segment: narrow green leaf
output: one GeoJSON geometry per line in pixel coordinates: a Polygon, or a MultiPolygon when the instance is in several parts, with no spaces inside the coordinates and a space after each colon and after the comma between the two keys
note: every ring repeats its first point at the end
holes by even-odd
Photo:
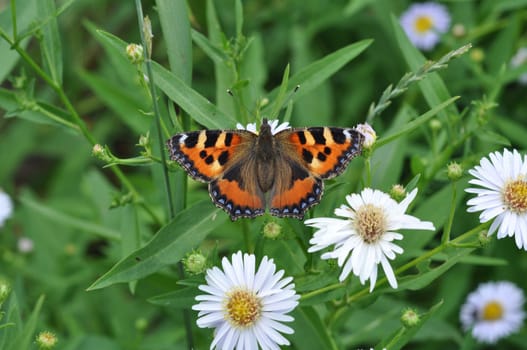
{"type": "Polygon", "coordinates": [[[428,266],[429,260],[426,265],[422,265],[419,274],[415,276],[410,276],[399,279],[399,290],[409,289],[412,290],[418,290],[425,287],[445,273],[453,266],[465,257],[469,255],[476,248],[464,248],[460,249],[452,248],[453,249],[448,249],[444,252],[448,256],[442,264],[436,267],[432,268],[428,266]]]}
{"type": "MultiPolygon", "coordinates": [[[[190,87],[174,74],[156,62],[152,62],[152,67],[155,78],[155,83],[163,92],[183,109],[197,122],[209,128],[215,128],[220,129],[227,128],[231,128],[237,123],[233,118],[224,114],[208,100],[190,87]]],[[[100,30],[96,32],[104,39],[106,43],[124,52],[126,43],[119,38],[107,32],[100,30]]]]}
{"type": "MultiPolygon", "coordinates": [[[[100,99],[106,103],[120,120],[138,134],[144,133],[149,129],[153,118],[141,113],[142,110],[147,110],[147,104],[139,98],[137,93],[128,89],[122,89],[123,83],[121,82],[103,78],[101,75],[93,74],[87,71],[79,70],[78,72],[79,76],[83,81],[100,99]]],[[[140,89],[138,84],[136,89],[140,89]]]]}
{"type": "Polygon", "coordinates": [[[204,51],[207,56],[217,64],[219,64],[227,60],[228,58],[225,53],[212,43],[209,39],[199,32],[193,29],[191,32],[192,38],[196,45],[200,47],[204,51]]]}
{"type": "Polygon", "coordinates": [[[292,327],[295,329],[295,333],[289,336],[296,349],[317,349],[321,350],[326,349],[332,349],[331,345],[333,341],[328,333],[328,329],[321,319],[317,312],[311,307],[298,307],[291,313],[295,320],[292,327]]]}
{"type": "Polygon", "coordinates": [[[188,309],[190,304],[191,305],[195,303],[195,298],[198,294],[202,294],[198,288],[194,287],[185,287],[175,291],[156,296],[148,299],[148,301],[156,305],[180,309],[188,309]]]}
{"type": "Polygon", "coordinates": [[[167,48],[167,52],[171,71],[183,81],[190,86],[192,77],[192,48],[189,19],[186,0],[156,0],[157,8],[162,30],[167,48]]]}
{"type": "MultiPolygon", "coordinates": [[[[411,70],[416,70],[424,64],[426,60],[419,50],[411,43],[401,27],[397,18],[393,14],[391,17],[392,23],[392,27],[394,31],[397,42],[406,61],[411,70]]],[[[441,78],[437,73],[432,73],[418,83],[418,84],[428,104],[431,108],[436,106],[442,102],[451,98],[451,96],[445,84],[441,78]]],[[[445,110],[439,113],[440,117],[445,117],[449,114],[457,115],[458,112],[455,106],[451,106],[445,110]]]]}
{"type": "Polygon", "coordinates": [[[236,123],[234,118],[225,114],[204,97],[184,83],[183,81],[160,65],[156,62],[152,62],[152,66],[155,77],[155,83],[163,92],[189,114],[196,122],[209,128],[232,128],[236,123]]]}
{"type": "Polygon", "coordinates": [[[39,16],[44,22],[43,26],[41,27],[42,39],[41,51],[45,70],[58,85],[62,84],[63,63],[62,56],[62,50],[61,39],[59,33],[57,19],[57,12],[55,2],[55,0],[39,0],[37,3],[39,16]]]}
{"type": "MultiPolygon", "coordinates": [[[[288,84],[288,91],[293,91],[298,84],[301,88],[291,97],[294,101],[316,88],[322,82],[327,79],[348,63],[366,49],[373,41],[368,39],[349,45],[334,52],[318,60],[304,68],[290,78],[288,84]]],[[[277,87],[270,92],[269,97],[270,101],[276,99],[282,87],[277,87]]]]}
{"type": "Polygon", "coordinates": [[[91,285],[88,290],[100,289],[116,283],[127,282],[138,279],[153,273],[168,265],[177,263],[189,251],[197,246],[211,231],[224,222],[226,215],[218,215],[219,209],[213,206],[208,199],[195,204],[191,207],[179,212],[173,220],[158,231],[154,237],[144,246],[126,257],[113,266],[110,270],[91,285]]]}
{"type": "Polygon", "coordinates": [[[455,96],[443,102],[441,102],[436,105],[431,109],[417,118],[412,121],[405,124],[402,128],[387,136],[383,138],[378,140],[375,144],[376,148],[382,146],[403,135],[404,135],[413,131],[425,123],[437,114],[441,113],[442,110],[445,109],[458,99],[459,99],[459,96],[455,96]]]}
{"type": "Polygon", "coordinates": [[[31,314],[27,320],[22,330],[19,334],[14,343],[12,349],[29,349],[32,342],[33,342],[36,331],[37,324],[39,315],[44,301],[44,295],[41,295],[38,300],[31,314]]]}
{"type": "Polygon", "coordinates": [[[235,6],[235,13],[236,33],[236,37],[238,38],[242,37],[243,33],[243,24],[244,20],[243,15],[243,6],[241,0],[235,0],[234,4],[235,6]]]}
{"type": "Polygon", "coordinates": [[[121,239],[120,233],[114,230],[94,223],[90,221],[87,221],[73,217],[41,204],[36,201],[28,194],[24,194],[19,197],[20,202],[35,212],[58,224],[78,229],[88,233],[92,233],[104,238],[117,241],[121,239]]]}
{"type": "MultiPolygon", "coordinates": [[[[37,4],[41,0],[16,0],[16,6],[17,28],[19,33],[27,30],[32,25],[39,15],[37,8],[37,4]]],[[[0,84],[7,77],[18,61],[20,57],[18,53],[9,46],[11,45],[1,38],[0,43],[0,84]]],[[[0,27],[9,35],[13,38],[12,27],[11,10],[10,6],[4,7],[8,2],[3,2],[2,9],[0,12],[0,27]]],[[[21,48],[26,48],[29,42],[29,38],[27,38],[18,43],[21,48]]]]}
{"type": "Polygon", "coordinates": [[[290,65],[288,64],[285,69],[282,77],[282,81],[278,91],[278,93],[274,101],[270,115],[269,119],[277,119],[279,112],[287,101],[284,101],[287,92],[289,76],[290,72],[290,65]]]}

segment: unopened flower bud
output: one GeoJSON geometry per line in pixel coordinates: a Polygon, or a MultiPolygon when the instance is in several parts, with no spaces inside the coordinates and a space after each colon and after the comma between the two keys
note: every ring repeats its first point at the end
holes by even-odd
{"type": "Polygon", "coordinates": [[[418,314],[412,309],[408,309],[403,312],[403,313],[401,317],[401,321],[405,328],[411,328],[417,326],[420,322],[420,318],[418,314]]]}
{"type": "Polygon", "coordinates": [[[464,25],[460,23],[456,23],[452,28],[452,32],[453,36],[460,38],[466,35],[466,29],[464,25]]]}
{"type": "Polygon", "coordinates": [[[371,149],[376,140],[377,136],[375,130],[367,123],[363,123],[365,124],[359,124],[356,126],[356,130],[363,134],[365,138],[363,143],[363,147],[367,149],[371,149]]]}
{"type": "Polygon", "coordinates": [[[451,162],[447,167],[447,175],[450,180],[455,181],[459,179],[463,176],[463,169],[459,163],[455,162],[451,162]]]}
{"type": "Polygon", "coordinates": [[[438,131],[442,128],[442,124],[439,120],[434,118],[429,121],[429,126],[432,131],[438,131]]]}
{"type": "Polygon", "coordinates": [[[480,48],[475,48],[470,51],[470,56],[471,60],[477,63],[481,63],[485,58],[485,52],[480,48]]]}
{"type": "Polygon", "coordinates": [[[107,149],[99,144],[95,144],[92,149],[92,154],[99,159],[104,161],[108,163],[112,161],[112,159],[107,149]]]}
{"type": "Polygon", "coordinates": [[[2,278],[0,278],[0,307],[3,303],[8,297],[11,291],[11,287],[10,283],[6,280],[2,278]]]}
{"type": "Polygon", "coordinates": [[[36,338],[36,342],[40,350],[46,350],[53,349],[57,343],[58,339],[54,333],[48,331],[44,331],[40,333],[39,333],[36,338]]]}
{"type": "Polygon", "coordinates": [[[407,194],[405,189],[402,185],[398,184],[394,184],[396,185],[393,185],[389,193],[391,198],[398,202],[402,201],[406,196],[407,194]]]}
{"type": "Polygon", "coordinates": [[[126,54],[129,60],[134,64],[138,64],[142,63],[144,58],[143,49],[142,45],[132,43],[127,45],[126,50],[126,54]]]}
{"type": "Polygon", "coordinates": [[[271,239],[275,239],[279,237],[281,235],[282,231],[282,226],[275,222],[267,222],[263,228],[263,235],[267,238],[271,239]]]}
{"type": "Polygon", "coordinates": [[[184,266],[186,271],[192,274],[200,274],[204,272],[206,270],[207,266],[207,259],[204,255],[199,252],[193,252],[187,256],[183,261],[184,266]]]}

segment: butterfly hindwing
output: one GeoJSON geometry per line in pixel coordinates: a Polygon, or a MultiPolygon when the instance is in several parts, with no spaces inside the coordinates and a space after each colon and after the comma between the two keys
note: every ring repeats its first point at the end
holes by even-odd
{"type": "Polygon", "coordinates": [[[265,197],[258,184],[256,176],[254,176],[255,166],[255,160],[248,153],[247,157],[240,157],[238,161],[227,169],[221,177],[212,181],[209,185],[209,192],[214,204],[228,212],[233,221],[241,217],[246,217],[250,218],[262,215],[265,211],[265,197]]]}
{"type": "Polygon", "coordinates": [[[277,170],[274,186],[270,192],[269,205],[270,214],[281,217],[293,217],[302,219],[306,211],[320,201],[323,191],[323,181],[319,178],[314,176],[297,160],[286,155],[278,160],[280,165],[277,170]]]}
{"type": "Polygon", "coordinates": [[[288,144],[297,156],[312,174],[323,179],[330,179],[342,173],[348,164],[353,158],[361,153],[364,136],[355,129],[347,128],[325,127],[311,127],[309,128],[301,128],[283,131],[275,136],[282,138],[284,143],[288,144]]]}
{"type": "Polygon", "coordinates": [[[235,157],[239,156],[240,152],[245,148],[256,135],[246,131],[240,130],[233,131],[217,130],[203,130],[177,134],[168,140],[167,144],[170,154],[170,158],[178,162],[187,172],[193,179],[203,182],[209,182],[221,175],[228,167],[235,157]]]}

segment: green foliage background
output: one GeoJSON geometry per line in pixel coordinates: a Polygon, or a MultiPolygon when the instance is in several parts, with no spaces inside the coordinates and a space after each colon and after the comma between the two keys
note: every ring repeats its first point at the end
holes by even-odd
{"type": "MultiPolygon", "coordinates": [[[[507,238],[478,249],[477,234],[480,230],[477,215],[466,213],[468,175],[453,184],[446,177],[446,164],[455,160],[468,169],[490,152],[505,147],[527,151],[527,121],[526,88],[515,81],[527,67],[510,68],[510,58],[526,41],[527,0],[444,1],[452,16],[452,24],[462,24],[467,32],[459,37],[450,33],[425,58],[433,60],[470,42],[474,49],[409,88],[372,121],[380,143],[370,156],[355,160],[344,175],[329,183],[322,203],[312,210],[311,216],[332,216],[333,209],[343,203],[345,194],[359,191],[367,185],[387,192],[396,183],[420,187],[411,214],[434,223],[439,232],[405,232],[404,253],[393,262],[396,269],[410,262],[412,268],[397,275],[401,288],[392,291],[381,278],[373,294],[354,277],[345,286],[337,283],[339,268],[305,252],[311,233],[299,220],[275,220],[283,226],[284,236],[276,241],[262,238],[261,228],[271,217],[233,222],[210,202],[204,185],[190,181],[179,167],[169,164],[170,196],[166,188],[160,143],[177,131],[205,128],[233,128],[236,122],[254,122],[263,116],[289,118],[293,126],[351,126],[365,121],[372,102],[378,101],[388,85],[397,83],[406,72],[417,71],[426,60],[405,38],[396,18],[412,3],[404,0],[292,1],[143,1],[142,6],[153,27],[152,76],[145,65],[132,65],[125,55],[125,44],[141,42],[137,9],[131,1],[83,0],[0,0],[0,109],[0,186],[15,199],[15,214],[0,231],[0,276],[12,285],[12,293],[2,306],[0,349],[34,349],[36,333],[49,329],[59,336],[59,349],[187,349],[185,323],[191,327],[196,349],[209,348],[213,332],[195,327],[196,312],[188,311],[204,277],[185,274],[177,263],[198,246],[208,256],[210,266],[239,249],[269,256],[294,279],[302,302],[293,314],[295,334],[289,337],[293,349],[420,348],[481,348],[461,331],[457,313],[467,294],[481,282],[510,279],[526,291],[527,254],[507,238]],[[410,306],[423,315],[423,322],[415,329],[405,329],[399,322],[401,312],[410,306]],[[107,146],[111,159],[105,163],[91,155],[95,143],[107,146]],[[454,239],[467,238],[468,248],[441,243],[441,235],[447,230],[454,239]],[[28,236],[35,244],[31,253],[17,251],[17,240],[28,236]],[[140,136],[150,135],[148,148],[138,146],[140,136]],[[144,73],[154,80],[155,90],[143,82],[144,73]],[[440,129],[431,128],[430,119],[441,124],[440,129]],[[160,116],[160,130],[156,125],[156,114],[160,116]]],[[[499,344],[505,348],[525,348],[526,328],[499,344]]]]}

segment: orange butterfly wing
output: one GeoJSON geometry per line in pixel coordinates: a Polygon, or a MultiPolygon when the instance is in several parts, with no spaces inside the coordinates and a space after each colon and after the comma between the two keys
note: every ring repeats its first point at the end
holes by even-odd
{"type": "Polygon", "coordinates": [[[170,153],[170,158],[178,162],[192,178],[199,181],[209,183],[209,193],[215,205],[225,210],[234,221],[240,217],[255,217],[264,213],[265,203],[264,196],[257,183],[256,176],[249,176],[256,167],[251,156],[251,151],[257,136],[249,131],[239,130],[234,131],[224,130],[204,130],[177,134],[166,142],[170,153]]]}
{"type": "Polygon", "coordinates": [[[353,158],[361,153],[364,136],[354,129],[346,128],[322,127],[313,127],[300,129],[285,130],[275,135],[278,144],[282,145],[283,150],[276,176],[276,182],[270,195],[270,213],[276,216],[294,217],[302,219],[306,210],[320,202],[323,191],[323,179],[330,179],[342,173],[353,158]]]}

